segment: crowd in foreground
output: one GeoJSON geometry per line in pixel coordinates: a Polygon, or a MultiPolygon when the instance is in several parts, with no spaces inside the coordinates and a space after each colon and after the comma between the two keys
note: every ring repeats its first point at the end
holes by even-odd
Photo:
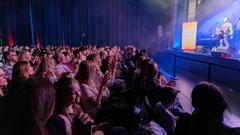
{"type": "Polygon", "coordinates": [[[138,50],[133,45],[128,45],[123,48],[117,47],[102,47],[98,48],[94,46],[70,47],[56,47],[48,46],[44,48],[15,47],[11,48],[7,47],[0,47],[0,135],[104,135],[207,135],[236,135],[240,134],[239,128],[231,128],[223,123],[224,112],[229,109],[220,89],[213,84],[205,82],[200,82],[193,88],[191,97],[194,110],[192,114],[189,114],[184,111],[178,98],[179,91],[175,89],[176,82],[165,78],[163,74],[159,71],[158,66],[147,54],[146,50],[138,50]]]}

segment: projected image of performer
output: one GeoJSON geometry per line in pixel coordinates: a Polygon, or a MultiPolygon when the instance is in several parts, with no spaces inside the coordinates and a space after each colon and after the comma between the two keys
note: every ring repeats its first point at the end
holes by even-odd
{"type": "Polygon", "coordinates": [[[230,45],[230,39],[234,38],[233,37],[233,26],[231,22],[230,22],[228,17],[225,17],[224,19],[224,23],[221,27],[217,29],[217,34],[218,38],[220,41],[220,45],[221,47],[224,46],[228,49],[230,45]]]}

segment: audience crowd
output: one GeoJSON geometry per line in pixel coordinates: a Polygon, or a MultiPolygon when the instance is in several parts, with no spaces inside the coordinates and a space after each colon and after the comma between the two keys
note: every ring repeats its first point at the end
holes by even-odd
{"type": "Polygon", "coordinates": [[[149,57],[146,51],[137,49],[132,45],[128,45],[123,48],[117,47],[98,47],[93,46],[71,47],[59,47],[47,46],[44,48],[38,47],[34,48],[21,46],[16,46],[12,48],[6,47],[0,47],[0,135],[104,135],[207,135],[236,135],[240,134],[239,128],[231,128],[223,123],[224,112],[229,109],[221,90],[213,84],[205,82],[198,83],[193,89],[191,97],[194,110],[192,114],[186,113],[182,107],[178,97],[179,90],[175,89],[176,81],[167,79],[159,70],[157,63],[149,57]]]}

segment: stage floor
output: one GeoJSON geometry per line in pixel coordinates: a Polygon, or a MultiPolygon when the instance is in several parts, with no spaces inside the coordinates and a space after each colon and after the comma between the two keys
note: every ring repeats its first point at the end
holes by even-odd
{"type": "Polygon", "coordinates": [[[205,79],[204,80],[220,84],[234,90],[239,91],[240,91],[240,59],[236,58],[231,58],[229,59],[211,56],[210,54],[200,54],[192,52],[184,52],[172,51],[166,50],[168,51],[163,51],[157,54],[154,58],[162,69],[173,76],[177,76],[175,75],[182,72],[189,72],[200,76],[205,79]]]}
{"type": "MultiPolygon", "coordinates": [[[[180,90],[180,92],[178,96],[181,104],[186,112],[192,113],[193,109],[191,102],[191,93],[193,88],[195,84],[205,79],[201,77],[194,74],[189,73],[185,72],[182,72],[182,74],[177,74],[176,77],[178,78],[176,88],[180,90]]],[[[224,123],[232,127],[240,127],[240,110],[239,106],[240,102],[240,93],[238,92],[233,91],[229,91],[229,88],[227,88],[219,84],[215,84],[221,87],[227,102],[231,111],[226,111],[224,117],[224,123]]]]}
{"type": "Polygon", "coordinates": [[[223,91],[225,97],[229,105],[229,107],[232,113],[226,112],[224,120],[226,124],[232,127],[240,127],[240,110],[239,106],[240,102],[240,58],[233,58],[229,59],[221,58],[214,57],[209,54],[198,54],[194,52],[183,52],[171,51],[167,50],[169,51],[164,51],[157,54],[154,58],[160,68],[169,74],[176,77],[178,79],[176,88],[180,90],[179,98],[181,103],[182,103],[183,107],[187,112],[191,113],[193,109],[191,103],[191,93],[193,88],[195,84],[201,81],[208,81],[218,85],[223,91]]]}

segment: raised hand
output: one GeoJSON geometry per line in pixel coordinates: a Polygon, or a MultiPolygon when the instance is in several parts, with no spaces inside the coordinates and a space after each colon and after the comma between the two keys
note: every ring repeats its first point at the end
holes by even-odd
{"type": "Polygon", "coordinates": [[[176,85],[176,81],[169,81],[167,84],[167,86],[171,87],[175,87],[176,85]]]}
{"type": "Polygon", "coordinates": [[[78,117],[83,123],[84,124],[89,124],[87,123],[93,124],[94,122],[94,120],[86,113],[82,113],[84,112],[80,113],[78,117]]]}

